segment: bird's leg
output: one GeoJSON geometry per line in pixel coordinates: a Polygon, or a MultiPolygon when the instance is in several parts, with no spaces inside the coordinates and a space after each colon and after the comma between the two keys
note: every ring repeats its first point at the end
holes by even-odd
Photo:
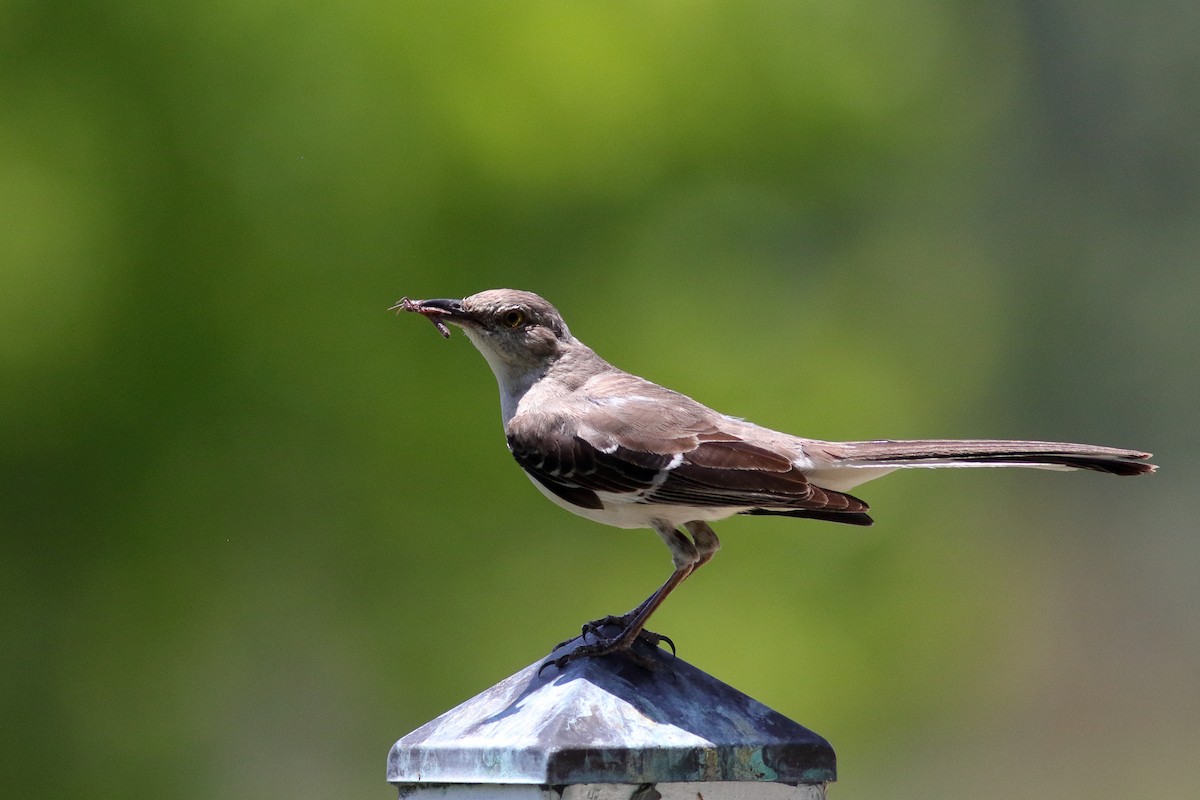
{"type": "MultiPolygon", "coordinates": [[[[614,620],[613,624],[623,626],[621,631],[614,636],[605,638],[598,636],[594,643],[580,645],[568,653],[544,663],[542,669],[552,664],[560,669],[570,661],[582,658],[596,657],[619,651],[627,652],[633,660],[648,669],[653,669],[653,662],[631,649],[634,643],[644,634],[649,634],[644,629],[647,619],[673,589],[691,573],[690,566],[676,569],[668,580],[650,597],[627,615],[608,618],[614,620]]],[[[645,637],[651,645],[655,645],[664,638],[657,634],[650,634],[645,637]]],[[[589,628],[593,623],[584,627],[589,628]]]]}
{"type": "MultiPolygon", "coordinates": [[[[708,562],[720,548],[720,542],[714,530],[706,523],[702,521],[685,522],[684,528],[691,534],[696,553],[696,561],[691,566],[689,574],[708,562]]],[[[626,629],[656,596],[652,595],[632,610],[622,615],[611,615],[585,623],[582,627],[582,635],[586,641],[589,635],[600,638],[599,633],[602,628],[608,626],[619,626],[622,630],[626,629]]],[[[643,628],[638,636],[639,640],[655,646],[665,640],[674,652],[674,644],[670,638],[643,628]]],[[[678,535],[678,531],[673,531],[672,540],[678,535]]]]}
{"type": "Polygon", "coordinates": [[[581,635],[586,640],[590,635],[598,638],[601,630],[606,627],[618,626],[623,630],[644,607],[650,601],[649,597],[632,610],[621,615],[610,615],[584,623],[581,628],[581,635]]]}
{"type": "MultiPolygon", "coordinates": [[[[611,615],[584,623],[581,629],[581,637],[586,642],[589,636],[603,640],[602,630],[606,627],[615,627],[622,632],[626,630],[657,594],[649,597],[632,610],[622,615],[611,615]]],[[[675,647],[673,640],[666,636],[642,627],[635,639],[654,648],[665,641],[670,647],[674,655],[675,647]]],[[[565,644],[573,640],[568,640],[559,645],[565,644]]]]}
{"type": "MultiPolygon", "coordinates": [[[[617,627],[622,633],[654,598],[653,594],[641,602],[638,606],[622,615],[610,615],[584,623],[581,627],[581,636],[585,642],[590,636],[599,640],[603,639],[602,630],[607,627],[617,627]]],[[[665,641],[675,652],[675,645],[669,637],[643,628],[637,636],[638,641],[654,646],[665,641]]],[[[573,641],[576,637],[572,637],[561,642],[554,647],[555,650],[573,641]]]]}
{"type": "Polygon", "coordinates": [[[693,566],[693,571],[710,561],[719,550],[721,546],[715,531],[704,521],[692,521],[684,524],[685,529],[690,533],[694,541],[698,559],[693,566]]]}
{"type": "Polygon", "coordinates": [[[661,520],[653,527],[671,550],[675,570],[667,581],[647,599],[625,615],[608,617],[588,623],[583,628],[585,638],[589,633],[598,638],[595,643],[581,645],[569,653],[547,662],[542,667],[552,664],[561,669],[571,660],[583,657],[595,657],[619,651],[627,652],[634,661],[651,670],[654,662],[632,650],[634,642],[641,640],[655,646],[665,639],[674,651],[674,645],[669,638],[644,630],[645,623],[671,592],[698,567],[710,560],[719,548],[719,541],[709,525],[703,522],[689,522],[684,525],[695,541],[691,540],[675,527],[661,520]],[[608,625],[621,627],[620,632],[612,637],[602,638],[599,630],[608,625]]]}
{"type": "MultiPolygon", "coordinates": [[[[581,627],[581,635],[571,637],[560,642],[551,649],[556,650],[580,638],[586,642],[590,636],[600,640],[602,629],[606,627],[619,627],[622,631],[651,598],[647,599],[630,611],[620,615],[610,615],[586,622],[581,627]]],[[[660,641],[667,641],[674,652],[674,644],[668,637],[644,629],[639,636],[639,639],[655,645],[660,641]],[[655,641],[651,642],[654,637],[658,637],[655,641]]]]}

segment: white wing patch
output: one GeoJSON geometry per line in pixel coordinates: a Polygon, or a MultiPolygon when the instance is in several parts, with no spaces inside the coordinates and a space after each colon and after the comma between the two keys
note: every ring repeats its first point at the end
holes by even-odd
{"type": "Polygon", "coordinates": [[[665,467],[658,471],[654,477],[650,486],[638,495],[643,498],[650,495],[663,485],[669,476],[670,471],[679,466],[683,461],[683,454],[677,452],[665,467]]]}

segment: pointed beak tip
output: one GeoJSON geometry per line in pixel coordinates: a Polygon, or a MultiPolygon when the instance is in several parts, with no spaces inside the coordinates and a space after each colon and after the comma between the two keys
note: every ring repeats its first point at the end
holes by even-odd
{"type": "Polygon", "coordinates": [[[398,314],[402,312],[411,312],[420,314],[430,321],[444,338],[450,338],[450,330],[440,317],[453,316],[457,301],[433,300],[412,300],[406,296],[387,309],[398,314]]]}

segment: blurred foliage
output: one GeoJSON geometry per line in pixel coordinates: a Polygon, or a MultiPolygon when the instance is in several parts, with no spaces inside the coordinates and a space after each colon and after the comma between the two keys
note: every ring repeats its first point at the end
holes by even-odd
{"type": "Polygon", "coordinates": [[[841,757],[837,797],[1008,797],[1016,780],[1054,797],[1191,796],[1200,785],[1191,763],[1200,738],[1198,541],[1186,498],[1198,470],[1177,455],[1198,449],[1198,351],[1197,8],[1183,4],[878,2],[408,2],[175,4],[14,0],[0,9],[0,412],[3,782],[24,796],[385,797],[384,754],[398,736],[535,659],[587,618],[627,609],[667,575],[670,560],[654,536],[604,529],[555,509],[530,488],[504,450],[491,374],[461,336],[443,344],[426,325],[385,313],[397,296],[460,296],[495,285],[537,290],[559,305],[578,336],[619,365],[764,424],[826,438],[982,435],[1090,440],[1157,450],[1165,473],[1143,482],[1037,474],[901,475],[864,489],[880,524],[867,532],[786,520],[734,519],[719,526],[726,549],[655,616],[687,659],[829,737],[841,757]]]}

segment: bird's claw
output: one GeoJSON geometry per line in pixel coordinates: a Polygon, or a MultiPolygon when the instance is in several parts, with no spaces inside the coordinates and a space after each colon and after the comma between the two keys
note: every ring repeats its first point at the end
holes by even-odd
{"type": "Polygon", "coordinates": [[[542,673],[547,667],[552,666],[556,667],[560,672],[567,663],[571,654],[569,653],[554,659],[549,659],[540,665],[536,674],[540,677],[542,673]]]}
{"type": "Polygon", "coordinates": [[[600,630],[606,626],[617,626],[621,631],[625,630],[629,622],[628,615],[609,615],[605,617],[585,623],[581,626],[581,637],[585,643],[590,635],[598,640],[605,638],[600,635],[600,630]]]}
{"type": "MultiPolygon", "coordinates": [[[[619,625],[623,631],[627,626],[629,614],[624,616],[610,616],[603,619],[590,622],[583,625],[582,636],[585,642],[588,636],[592,634],[599,642],[604,640],[599,634],[600,629],[607,625],[619,625]]],[[[635,640],[655,648],[664,641],[670,648],[674,657],[676,654],[676,647],[672,639],[665,635],[642,628],[635,640]]]]}
{"type": "Polygon", "coordinates": [[[580,638],[586,643],[590,635],[600,641],[603,637],[599,635],[599,631],[606,626],[616,626],[621,632],[627,628],[630,620],[630,614],[624,615],[611,615],[584,623],[581,627],[581,632],[579,636],[569,638],[558,643],[551,650],[556,650],[580,638]]]}
{"type": "MultiPolygon", "coordinates": [[[[663,641],[671,648],[672,658],[676,657],[676,647],[672,639],[664,635],[643,629],[630,640],[624,633],[628,620],[621,616],[609,616],[583,625],[580,638],[584,642],[569,652],[544,662],[537,671],[539,676],[549,665],[561,670],[570,662],[583,658],[594,658],[618,652],[624,653],[636,664],[649,671],[655,670],[659,665],[652,657],[636,650],[634,645],[645,645],[656,650],[663,641]],[[604,637],[599,634],[605,626],[619,626],[620,631],[616,636],[604,637]],[[596,641],[588,643],[588,636],[594,637],[596,641]]],[[[574,641],[569,639],[556,646],[556,650],[574,641]]]]}
{"type": "Polygon", "coordinates": [[[638,640],[644,642],[648,643],[655,647],[664,642],[669,646],[673,657],[677,656],[676,647],[672,639],[662,634],[650,631],[643,630],[639,635],[638,640]]]}

